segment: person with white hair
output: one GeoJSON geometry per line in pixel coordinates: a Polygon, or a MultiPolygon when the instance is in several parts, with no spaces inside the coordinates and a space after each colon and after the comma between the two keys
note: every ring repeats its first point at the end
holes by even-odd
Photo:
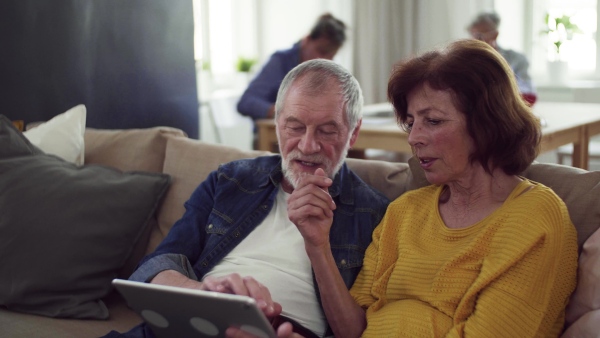
{"type": "Polygon", "coordinates": [[[482,12],[475,17],[468,27],[468,31],[473,38],[487,43],[500,53],[508,63],[512,69],[516,77],[518,86],[522,96],[525,100],[531,104],[535,103],[537,96],[531,77],[528,71],[529,63],[525,55],[516,51],[509,49],[504,49],[498,45],[497,40],[499,33],[498,29],[501,21],[500,16],[494,12],[482,12]]]}

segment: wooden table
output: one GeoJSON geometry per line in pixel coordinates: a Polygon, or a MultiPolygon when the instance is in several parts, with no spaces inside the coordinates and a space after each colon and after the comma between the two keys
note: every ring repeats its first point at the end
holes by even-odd
{"type": "MultiPolygon", "coordinates": [[[[542,131],[541,152],[547,152],[566,144],[573,143],[572,166],[587,169],[589,165],[589,156],[588,147],[590,137],[600,134],[600,104],[560,102],[537,102],[534,106],[534,113],[542,118],[545,122],[542,131]]],[[[365,106],[365,114],[359,136],[353,148],[358,149],[378,149],[399,152],[412,153],[411,148],[407,141],[407,134],[397,126],[393,117],[376,117],[377,113],[390,108],[389,104],[384,103],[373,105],[365,106]]],[[[276,151],[277,139],[273,120],[257,120],[258,132],[258,146],[260,150],[276,151]]]]}

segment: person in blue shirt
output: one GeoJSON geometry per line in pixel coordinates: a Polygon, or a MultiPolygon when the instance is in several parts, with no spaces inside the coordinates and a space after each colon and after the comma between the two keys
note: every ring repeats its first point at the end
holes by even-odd
{"type": "Polygon", "coordinates": [[[260,71],[250,83],[238,102],[237,107],[238,112],[253,119],[274,118],[274,106],[280,84],[287,73],[296,66],[305,61],[320,58],[332,60],[346,39],[346,25],[340,20],[327,13],[320,16],[308,35],[297,42],[289,49],[277,51],[270,58],[260,71]]]}
{"type": "MultiPolygon", "coordinates": [[[[389,203],[387,198],[369,186],[347,167],[345,160],[348,150],[357,140],[362,120],[363,96],[357,80],[341,66],[330,60],[316,59],[301,63],[286,75],[279,90],[275,106],[275,120],[280,154],[240,160],[222,165],[197,187],[185,205],[186,211],[155,251],[142,260],[129,280],[251,296],[256,299],[259,306],[278,329],[278,335],[287,336],[292,330],[306,337],[332,335],[322,307],[318,283],[320,276],[312,270],[312,261],[316,258],[312,248],[323,248],[325,239],[329,251],[323,254],[334,259],[346,288],[351,287],[361,268],[365,251],[371,241],[372,232],[381,220],[389,203]]],[[[122,335],[113,330],[107,337],[154,337],[149,327],[142,324],[122,335]]],[[[240,334],[235,328],[229,328],[233,335],[240,334]]]]}

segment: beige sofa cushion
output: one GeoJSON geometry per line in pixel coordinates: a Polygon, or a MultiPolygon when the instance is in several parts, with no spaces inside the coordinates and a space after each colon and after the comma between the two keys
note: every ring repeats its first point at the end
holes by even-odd
{"type": "Polygon", "coordinates": [[[363,179],[362,180],[382,193],[391,200],[395,199],[405,192],[411,190],[429,185],[416,159],[412,157],[408,163],[403,163],[374,160],[361,160],[349,158],[346,161],[350,169],[363,179]]]}
{"type": "Polygon", "coordinates": [[[101,164],[113,167],[123,171],[137,171],[162,172],[167,141],[168,137],[186,137],[185,133],[179,129],[168,127],[156,127],[144,129],[107,130],[87,128],[85,135],[85,164],[101,164]]]}
{"type": "MultiPolygon", "coordinates": [[[[143,171],[161,173],[163,169],[167,144],[167,140],[172,137],[186,138],[186,134],[182,130],[170,127],[162,127],[114,130],[87,128],[84,136],[85,140],[85,164],[100,164],[113,167],[123,171],[143,171]]],[[[142,234],[133,249],[132,253],[119,273],[118,278],[128,278],[139,262],[147,252],[148,241],[152,230],[157,227],[157,219],[154,217],[149,220],[149,225],[142,234]]]]}

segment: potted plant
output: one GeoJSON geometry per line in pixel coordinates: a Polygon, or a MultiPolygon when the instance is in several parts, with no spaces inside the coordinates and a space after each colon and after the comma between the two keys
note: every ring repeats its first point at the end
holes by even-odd
{"type": "Polygon", "coordinates": [[[547,35],[549,45],[551,45],[548,57],[548,65],[549,75],[552,82],[564,82],[568,69],[568,64],[561,53],[561,48],[565,41],[572,39],[574,34],[582,32],[577,25],[571,21],[571,16],[563,14],[562,16],[552,16],[548,13],[546,13],[544,18],[545,26],[541,33],[547,35]]]}
{"type": "Polygon", "coordinates": [[[257,63],[257,60],[253,58],[248,58],[240,56],[237,61],[236,65],[236,69],[238,73],[237,78],[237,85],[239,88],[241,90],[245,89],[249,82],[251,78],[254,65],[257,63]]]}
{"type": "Polygon", "coordinates": [[[253,69],[251,68],[256,64],[257,60],[253,58],[247,58],[239,56],[236,66],[237,71],[240,72],[251,73],[249,72],[253,69]]]}

